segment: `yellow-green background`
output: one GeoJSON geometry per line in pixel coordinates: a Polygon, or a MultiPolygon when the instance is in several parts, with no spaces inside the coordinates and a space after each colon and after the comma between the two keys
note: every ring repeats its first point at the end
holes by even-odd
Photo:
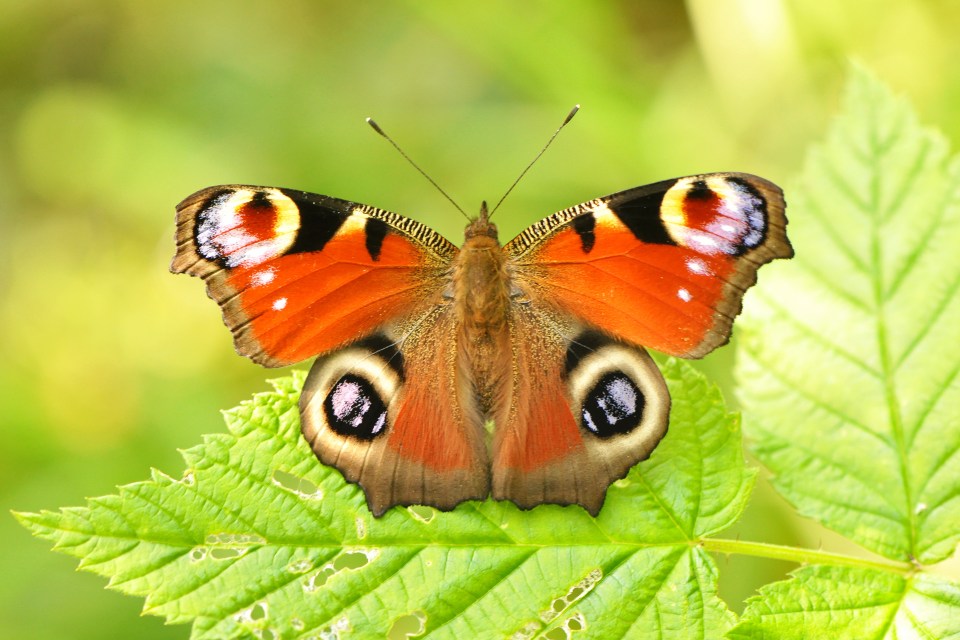
{"type": "MultiPolygon", "coordinates": [[[[497,214],[503,238],[555,210],[604,193],[677,175],[714,170],[751,171],[784,183],[799,169],[805,150],[826,128],[851,59],[859,60],[915,103],[923,119],[960,139],[960,3],[880,0],[490,1],[310,2],[72,0],[0,0],[0,474],[0,638],[186,638],[187,627],[165,627],[158,618],[137,619],[142,601],[103,591],[104,579],[74,572],[75,560],[50,553],[16,524],[6,509],[34,510],[75,504],[146,476],[151,465],[177,475],[183,466],[176,451],[223,427],[218,412],[263,389],[268,372],[235,355],[216,308],[196,280],[169,274],[175,203],[198,188],[227,181],[287,186],[358,200],[410,215],[459,242],[464,220],[362,122],[372,115],[471,213],[482,199],[496,200],[575,102],[584,109],[497,214]]],[[[830,533],[793,517],[784,503],[762,486],[735,536],[851,551],[830,533]]],[[[721,559],[722,591],[735,609],[755,586],[782,576],[789,565],[757,560],[721,559]]],[[[729,382],[731,348],[709,357],[705,365],[715,378],[729,382]]]]}

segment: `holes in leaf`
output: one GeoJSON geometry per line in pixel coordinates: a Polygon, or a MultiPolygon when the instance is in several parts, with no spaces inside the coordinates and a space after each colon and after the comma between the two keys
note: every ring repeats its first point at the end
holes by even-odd
{"type": "Polygon", "coordinates": [[[215,560],[225,560],[238,558],[245,554],[247,550],[242,548],[230,547],[225,547],[223,548],[214,548],[210,549],[209,557],[215,560]]]}
{"type": "MultiPolygon", "coordinates": [[[[239,624],[252,630],[257,637],[266,637],[262,634],[267,631],[273,632],[264,625],[269,616],[269,609],[268,604],[264,601],[260,601],[234,615],[234,620],[239,624]]],[[[268,638],[275,638],[275,635],[265,636],[268,638]]]]}
{"type": "Polygon", "coordinates": [[[426,629],[427,615],[421,611],[415,611],[400,617],[395,620],[387,635],[387,640],[404,640],[422,635],[426,629]]]}
{"type": "Polygon", "coordinates": [[[582,614],[577,613],[565,620],[562,626],[552,629],[544,634],[543,637],[550,640],[571,640],[573,634],[586,629],[586,622],[582,614]]]}
{"type": "Polygon", "coordinates": [[[583,615],[579,613],[575,613],[563,621],[563,625],[544,631],[544,625],[534,622],[530,622],[510,636],[511,640],[532,640],[535,638],[545,638],[551,640],[571,640],[574,633],[585,630],[587,627],[586,621],[583,615]]]}
{"type": "Polygon", "coordinates": [[[323,491],[315,484],[299,476],[280,470],[275,470],[272,475],[272,480],[274,484],[303,498],[309,500],[318,500],[323,498],[323,491]]]}
{"type": "Polygon", "coordinates": [[[370,549],[366,550],[357,550],[345,551],[323,566],[304,583],[303,588],[308,593],[314,592],[327,583],[330,578],[343,571],[351,571],[360,569],[377,558],[380,553],[379,549],[370,549]]]}
{"type": "Polygon", "coordinates": [[[304,585],[304,590],[309,593],[314,592],[325,584],[329,578],[336,573],[330,565],[325,566],[318,572],[309,578],[304,585]]]}
{"type": "Polygon", "coordinates": [[[328,627],[321,629],[317,635],[313,635],[308,638],[308,640],[340,640],[341,636],[340,634],[351,629],[348,618],[344,617],[338,620],[328,627]]]}
{"type": "Polygon", "coordinates": [[[601,579],[604,573],[599,569],[595,569],[580,581],[571,587],[565,595],[555,599],[551,603],[548,609],[541,612],[540,617],[544,623],[549,623],[558,617],[566,610],[589,593],[601,579]]]}
{"type": "Polygon", "coordinates": [[[298,561],[292,562],[286,566],[288,572],[296,574],[302,574],[307,572],[313,568],[314,564],[308,560],[302,560],[298,561]]]}
{"type": "Polygon", "coordinates": [[[251,621],[263,620],[267,618],[268,606],[264,601],[260,603],[256,603],[250,610],[249,616],[251,621]]]}
{"type": "Polygon", "coordinates": [[[543,626],[535,622],[529,622],[510,636],[511,640],[532,640],[543,626]]]}
{"type": "Polygon", "coordinates": [[[260,536],[253,534],[221,533],[211,534],[206,537],[205,542],[208,546],[215,546],[219,545],[230,546],[252,546],[265,544],[266,540],[260,536]]]}
{"type": "Polygon", "coordinates": [[[430,523],[434,518],[436,514],[436,509],[428,506],[416,505],[412,505],[407,507],[410,514],[416,519],[425,523],[430,523]]]}
{"type": "Polygon", "coordinates": [[[219,560],[233,560],[243,556],[255,547],[265,544],[265,540],[259,536],[250,534],[219,533],[209,535],[205,540],[205,545],[193,548],[188,557],[193,563],[208,559],[219,560]]]}
{"type": "Polygon", "coordinates": [[[333,561],[333,566],[336,571],[340,571],[346,569],[358,569],[368,564],[371,558],[364,552],[357,551],[353,552],[347,552],[340,555],[333,561]]]}

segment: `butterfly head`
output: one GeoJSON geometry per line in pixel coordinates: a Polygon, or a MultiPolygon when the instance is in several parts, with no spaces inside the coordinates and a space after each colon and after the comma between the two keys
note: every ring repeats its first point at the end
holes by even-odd
{"type": "Polygon", "coordinates": [[[496,225],[489,221],[490,216],[486,201],[482,201],[480,212],[478,218],[470,222],[465,231],[465,238],[468,240],[475,237],[481,236],[485,236],[498,239],[498,233],[496,225]]]}

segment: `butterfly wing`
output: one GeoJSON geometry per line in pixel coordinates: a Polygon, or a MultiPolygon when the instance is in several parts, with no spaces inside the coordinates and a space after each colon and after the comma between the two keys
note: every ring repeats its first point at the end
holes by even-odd
{"type": "Polygon", "coordinates": [[[426,226],[390,212],[343,200],[288,189],[231,185],[207,188],[186,198],[177,208],[177,250],[170,271],[203,277],[209,296],[221,305],[225,324],[233,331],[236,351],[267,367],[286,366],[344,345],[375,330],[379,326],[398,316],[421,314],[441,298],[444,274],[458,249],[426,226]]]}
{"type": "Polygon", "coordinates": [[[495,499],[507,499],[526,509],[543,503],[579,504],[594,516],[598,513],[610,483],[625,476],[630,467],[649,456],[666,432],[670,403],[669,393],[657,366],[643,348],[618,342],[569,318],[532,304],[515,307],[511,324],[514,370],[520,372],[514,379],[508,419],[495,430],[492,471],[492,494],[495,499]]]}
{"type": "Polygon", "coordinates": [[[457,350],[455,316],[448,304],[413,322],[390,325],[364,340],[317,359],[305,383],[300,402],[302,430],[305,438],[321,461],[339,469],[347,480],[359,484],[364,490],[370,510],[378,517],[393,505],[428,504],[447,511],[466,499],[485,499],[489,493],[489,464],[482,418],[476,412],[476,400],[471,389],[457,384],[455,362],[457,350]]]}
{"type": "Polygon", "coordinates": [[[757,268],[773,259],[791,257],[782,192],[770,182],[747,174],[721,173],[675,179],[610,195],[561,211],[529,228],[505,246],[516,291],[511,328],[516,376],[508,421],[498,427],[493,446],[492,495],[528,507],[544,502],[577,503],[596,515],[610,483],[624,476],[633,464],[648,457],[667,429],[670,400],[662,375],[641,345],[676,356],[698,358],[728,341],[734,317],[740,312],[743,292],[756,281],[757,268]]]}
{"type": "Polygon", "coordinates": [[[394,504],[430,504],[449,509],[462,500],[486,497],[489,491],[489,466],[482,423],[469,389],[457,384],[454,357],[456,349],[454,320],[444,293],[456,247],[425,226],[398,215],[361,204],[288,189],[232,185],[205,189],[183,200],[177,211],[177,251],[170,270],[204,278],[209,296],[221,305],[225,323],[233,332],[237,351],[263,365],[284,366],[320,354],[308,377],[300,400],[302,429],[318,458],[363,487],[371,510],[378,516],[394,504]]]}
{"type": "Polygon", "coordinates": [[[688,358],[699,358],[728,341],[733,320],[741,310],[743,292],[756,282],[757,268],[771,260],[794,255],[786,236],[785,205],[781,189],[760,177],[737,173],[715,173],[665,181],[600,198],[559,212],[530,227],[505,246],[514,267],[516,285],[532,298],[615,337],[668,354],[688,358]]]}

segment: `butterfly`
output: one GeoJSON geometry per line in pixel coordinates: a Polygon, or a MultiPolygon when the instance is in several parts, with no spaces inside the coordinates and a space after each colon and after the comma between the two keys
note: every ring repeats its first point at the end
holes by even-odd
{"type": "Polygon", "coordinates": [[[767,180],[744,173],[714,173],[667,180],[591,200],[544,217],[502,247],[485,205],[468,226],[460,249],[424,224],[372,206],[285,188],[232,185],[209,187],[188,197],[177,206],[176,252],[170,271],[202,277],[232,332],[237,352],[266,367],[282,367],[316,356],[299,400],[302,433],[319,459],[362,487],[370,510],[378,517],[394,505],[430,505],[445,511],[466,500],[506,499],[525,509],[544,503],[577,504],[596,516],[609,485],[650,454],[667,432],[670,398],[664,379],[645,347],[681,358],[699,358],[727,342],[745,291],[756,282],[757,268],[774,259],[791,257],[782,190],[767,180]]]}

